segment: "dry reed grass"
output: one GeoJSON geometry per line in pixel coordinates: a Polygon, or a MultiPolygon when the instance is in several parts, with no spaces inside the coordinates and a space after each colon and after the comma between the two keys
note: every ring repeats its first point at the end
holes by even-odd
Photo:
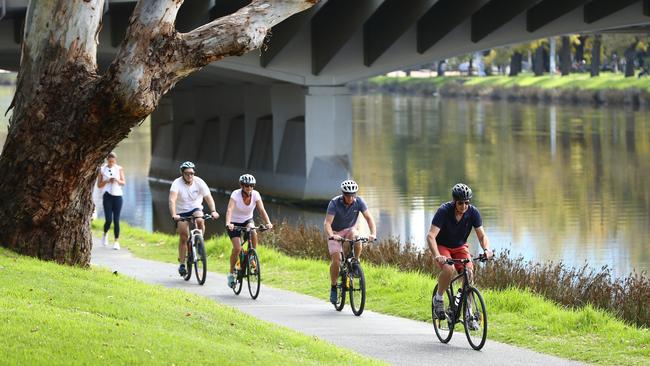
{"type": "MultiPolygon", "coordinates": [[[[579,268],[569,268],[564,263],[547,262],[543,264],[525,260],[522,256],[513,257],[508,250],[495,253],[495,259],[483,265],[477,266],[475,278],[479,287],[495,289],[503,289],[511,287],[528,289],[566,307],[578,308],[588,304],[607,311],[628,323],[644,327],[650,326],[650,281],[645,272],[631,274],[621,278],[614,277],[610,268],[605,266],[598,270],[589,269],[586,264],[579,268]]],[[[362,261],[380,265],[394,266],[403,271],[415,271],[436,277],[439,271],[428,250],[421,252],[411,243],[401,243],[397,238],[387,238],[365,247],[362,256],[362,261]]],[[[292,225],[284,222],[265,234],[264,242],[291,256],[325,260],[329,260],[325,235],[322,229],[316,226],[292,225]]]]}

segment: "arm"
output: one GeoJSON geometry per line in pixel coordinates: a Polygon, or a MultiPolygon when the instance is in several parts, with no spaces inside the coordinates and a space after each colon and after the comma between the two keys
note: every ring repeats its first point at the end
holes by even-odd
{"type": "Polygon", "coordinates": [[[440,263],[444,263],[447,257],[442,256],[438,250],[437,245],[436,237],[440,231],[440,228],[432,224],[428,233],[427,237],[427,241],[429,248],[431,252],[434,257],[434,259],[440,263]]]}
{"type": "Polygon", "coordinates": [[[231,198],[230,197],[229,203],[227,208],[226,217],[225,222],[226,220],[226,226],[229,230],[233,230],[234,226],[231,222],[232,210],[233,210],[235,205],[235,201],[231,198]]]}
{"type": "Polygon", "coordinates": [[[119,178],[117,182],[119,185],[124,186],[126,182],[125,179],[124,170],[122,169],[120,169],[119,178]]]}
{"type": "Polygon", "coordinates": [[[208,203],[208,205],[212,218],[216,220],[219,216],[219,215],[216,211],[215,201],[214,200],[210,193],[209,195],[204,196],[204,200],[208,203]]]}
{"type": "Polygon", "coordinates": [[[326,214],[326,217],[324,222],[324,226],[325,234],[326,232],[328,238],[333,238],[336,240],[340,240],[343,238],[338,235],[335,235],[333,232],[332,225],[331,227],[334,218],[334,214],[326,214]]]}
{"type": "Polygon", "coordinates": [[[258,211],[261,215],[265,223],[265,225],[268,229],[272,229],[273,226],[267,213],[265,210],[262,200],[261,199],[256,202],[256,206],[258,211]]]}
{"type": "Polygon", "coordinates": [[[174,220],[178,220],[180,217],[176,212],[176,203],[178,192],[170,191],[168,202],[170,214],[174,220]]]}
{"type": "Polygon", "coordinates": [[[489,241],[487,236],[482,226],[475,228],[475,231],[479,241],[480,245],[484,251],[488,259],[490,259],[493,255],[489,245],[489,241]]]}
{"type": "Polygon", "coordinates": [[[372,241],[376,239],[376,226],[373,218],[368,209],[362,213],[368,224],[371,233],[370,236],[370,241],[372,241]]]}

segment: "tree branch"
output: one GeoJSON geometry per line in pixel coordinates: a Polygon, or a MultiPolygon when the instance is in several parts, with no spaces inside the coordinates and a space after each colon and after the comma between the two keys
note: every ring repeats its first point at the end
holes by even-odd
{"type": "Polygon", "coordinates": [[[307,9],[316,4],[319,0],[286,0],[282,1],[266,0],[257,0],[235,13],[218,19],[181,36],[188,50],[188,57],[183,57],[185,72],[196,69],[228,56],[238,56],[257,48],[261,47],[268,31],[274,26],[294,14],[307,9]]]}

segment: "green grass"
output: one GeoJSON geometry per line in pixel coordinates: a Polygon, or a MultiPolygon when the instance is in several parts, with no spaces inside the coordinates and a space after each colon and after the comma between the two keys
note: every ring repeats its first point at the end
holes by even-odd
{"type": "Polygon", "coordinates": [[[650,77],[639,78],[635,77],[625,78],[622,73],[602,73],[597,77],[590,77],[589,73],[572,74],[565,76],[555,76],[545,75],[537,77],[531,74],[524,73],[514,77],[504,76],[469,77],[461,76],[423,78],[403,77],[391,77],[381,76],[370,79],[371,83],[381,86],[393,83],[405,86],[423,84],[441,86],[445,84],[454,82],[477,87],[500,87],[504,88],[521,87],[532,87],[544,89],[564,88],[569,89],[573,88],[594,90],[623,89],[635,88],[650,91],[650,77]]]}
{"type": "Polygon", "coordinates": [[[0,331],[4,334],[0,351],[0,365],[58,365],[67,364],[112,365],[163,364],[169,365],[194,364],[233,365],[280,364],[309,365],[332,364],[381,364],[334,346],[321,340],[261,321],[208,299],[181,291],[150,285],[100,269],[85,269],[69,267],[20,256],[0,248],[0,331]]]}
{"type": "MultiPolygon", "coordinates": [[[[502,291],[483,291],[490,321],[488,338],[558,356],[602,365],[619,365],[623,359],[629,365],[641,365],[650,363],[650,330],[627,325],[604,312],[585,307],[579,310],[568,310],[527,291],[509,289],[502,291]]],[[[394,267],[366,265],[364,269],[368,285],[366,308],[374,311],[429,322],[430,318],[430,300],[435,281],[429,276],[411,272],[401,272],[394,267]]],[[[288,257],[273,249],[262,245],[259,249],[264,284],[307,294],[326,299],[328,295],[329,277],[329,264],[323,261],[288,257]]],[[[153,233],[123,225],[120,243],[131,250],[138,256],[170,262],[174,262],[177,255],[177,238],[165,234],[153,233]]],[[[208,262],[210,270],[225,273],[231,245],[227,238],[220,237],[206,242],[210,257],[208,262]]],[[[100,221],[93,224],[95,233],[100,234],[100,221]]],[[[431,342],[438,342],[432,331],[431,342]]],[[[454,337],[464,337],[461,331],[454,337]]]]}

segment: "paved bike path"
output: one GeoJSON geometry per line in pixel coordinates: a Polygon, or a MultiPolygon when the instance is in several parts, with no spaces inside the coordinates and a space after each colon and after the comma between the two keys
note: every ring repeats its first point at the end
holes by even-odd
{"type": "Polygon", "coordinates": [[[138,258],[126,250],[115,251],[108,247],[102,247],[96,239],[93,247],[91,263],[151,284],[180,289],[209,298],[220,303],[232,306],[257,318],[287,327],[308,335],[316,336],[339,346],[353,350],[359,353],[397,365],[461,364],[466,365],[579,365],[580,363],[542,354],[496,342],[488,339],[484,348],[479,352],[472,350],[465,337],[462,327],[458,328],[449,344],[441,344],[436,337],[431,324],[377,313],[367,310],[359,317],[354,316],[347,303],[342,312],[337,312],[326,299],[329,290],[325,287],[322,299],[262,285],[258,300],[252,300],[245,286],[238,297],[226,285],[226,275],[209,272],[204,286],[199,286],[194,277],[186,283],[178,274],[176,265],[138,258]]]}

